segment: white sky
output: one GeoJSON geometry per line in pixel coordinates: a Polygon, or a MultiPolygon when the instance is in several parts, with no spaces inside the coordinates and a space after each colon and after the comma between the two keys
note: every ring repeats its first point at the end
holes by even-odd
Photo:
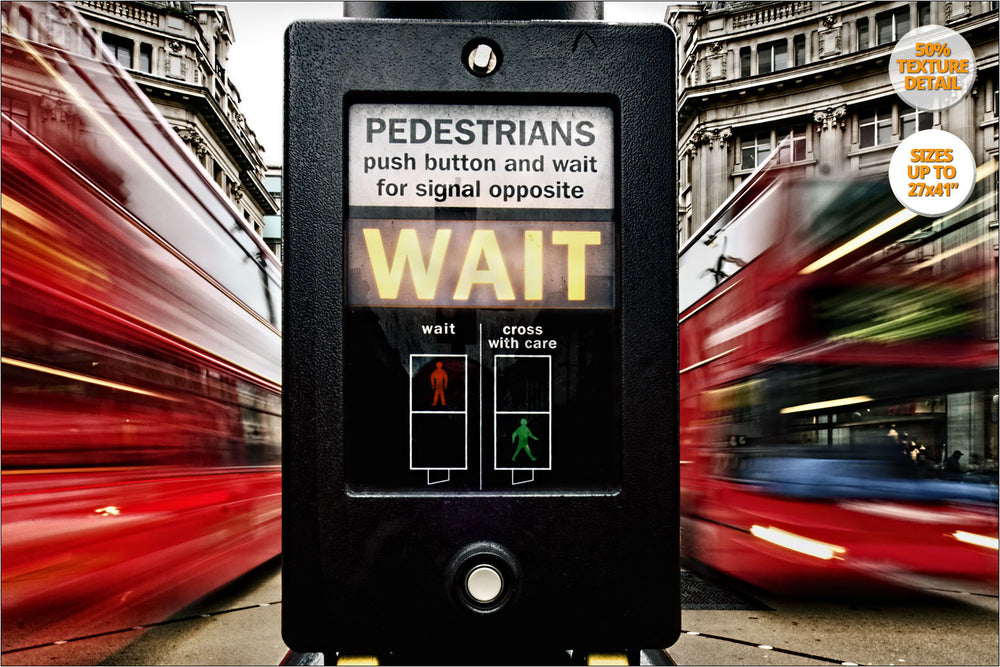
{"type": "MultiPolygon", "coordinates": [[[[227,2],[235,40],[230,52],[228,67],[229,77],[239,91],[242,99],[240,110],[246,115],[248,123],[265,149],[265,161],[269,164],[280,165],[282,160],[282,124],[284,57],[283,37],[285,29],[292,21],[302,19],[337,19],[343,16],[342,2],[272,2],[227,2]]],[[[659,22],[664,19],[667,2],[604,2],[604,20],[611,22],[659,22]]]]}

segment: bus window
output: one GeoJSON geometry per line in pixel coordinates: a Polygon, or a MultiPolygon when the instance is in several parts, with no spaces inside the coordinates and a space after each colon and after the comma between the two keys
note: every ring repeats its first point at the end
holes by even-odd
{"type": "Polygon", "coordinates": [[[700,234],[684,251],[679,260],[679,310],[684,310],[734,275],[758,257],[777,240],[782,216],[780,189],[779,185],[773,185],[762,193],[743,210],[731,220],[720,220],[700,234]]]}

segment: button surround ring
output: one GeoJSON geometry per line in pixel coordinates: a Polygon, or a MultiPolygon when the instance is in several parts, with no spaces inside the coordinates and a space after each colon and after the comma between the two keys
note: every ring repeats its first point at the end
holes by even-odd
{"type": "Polygon", "coordinates": [[[452,558],[447,569],[446,578],[451,598],[459,606],[478,614],[491,614],[511,606],[519,595],[522,581],[521,569],[517,560],[510,551],[498,544],[490,542],[478,542],[465,546],[452,558]]]}

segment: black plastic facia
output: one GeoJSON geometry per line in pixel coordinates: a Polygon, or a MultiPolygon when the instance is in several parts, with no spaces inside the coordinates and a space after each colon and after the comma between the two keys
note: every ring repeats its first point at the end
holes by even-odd
{"type": "Polygon", "coordinates": [[[286,36],[284,435],[284,637],[295,651],[380,651],[504,645],[537,649],[667,647],[679,632],[674,74],[673,35],[665,26],[533,21],[498,24],[384,20],[292,24],[286,36]]]}
{"type": "Polygon", "coordinates": [[[617,309],[616,109],[570,95],[543,105],[373,102],[370,95],[349,95],[347,102],[347,196],[344,339],[345,475],[349,494],[462,493],[528,494],[615,493],[620,487],[618,314],[617,309]],[[378,397],[379,416],[373,419],[373,397],[378,397]]]}

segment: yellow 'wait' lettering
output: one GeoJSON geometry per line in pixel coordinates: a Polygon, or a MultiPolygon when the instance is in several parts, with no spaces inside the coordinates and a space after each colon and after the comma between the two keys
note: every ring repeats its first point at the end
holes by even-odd
{"type": "MultiPolygon", "coordinates": [[[[390,265],[383,242],[382,229],[364,228],[363,233],[374,279],[380,299],[391,301],[399,298],[399,293],[407,266],[416,297],[427,302],[436,298],[446,260],[455,255],[449,247],[452,236],[451,229],[436,229],[429,255],[426,260],[416,229],[400,229],[390,265]]],[[[495,232],[490,229],[475,229],[470,235],[460,270],[445,273],[457,277],[451,298],[455,301],[469,301],[474,286],[481,285],[492,288],[496,301],[509,302],[517,299],[500,243],[495,232]]],[[[587,246],[601,245],[602,235],[600,231],[559,230],[551,232],[551,246],[566,246],[565,285],[569,302],[586,300],[587,246]]],[[[523,301],[541,301],[544,297],[544,231],[527,229],[523,234],[523,260],[523,301]]]]}

